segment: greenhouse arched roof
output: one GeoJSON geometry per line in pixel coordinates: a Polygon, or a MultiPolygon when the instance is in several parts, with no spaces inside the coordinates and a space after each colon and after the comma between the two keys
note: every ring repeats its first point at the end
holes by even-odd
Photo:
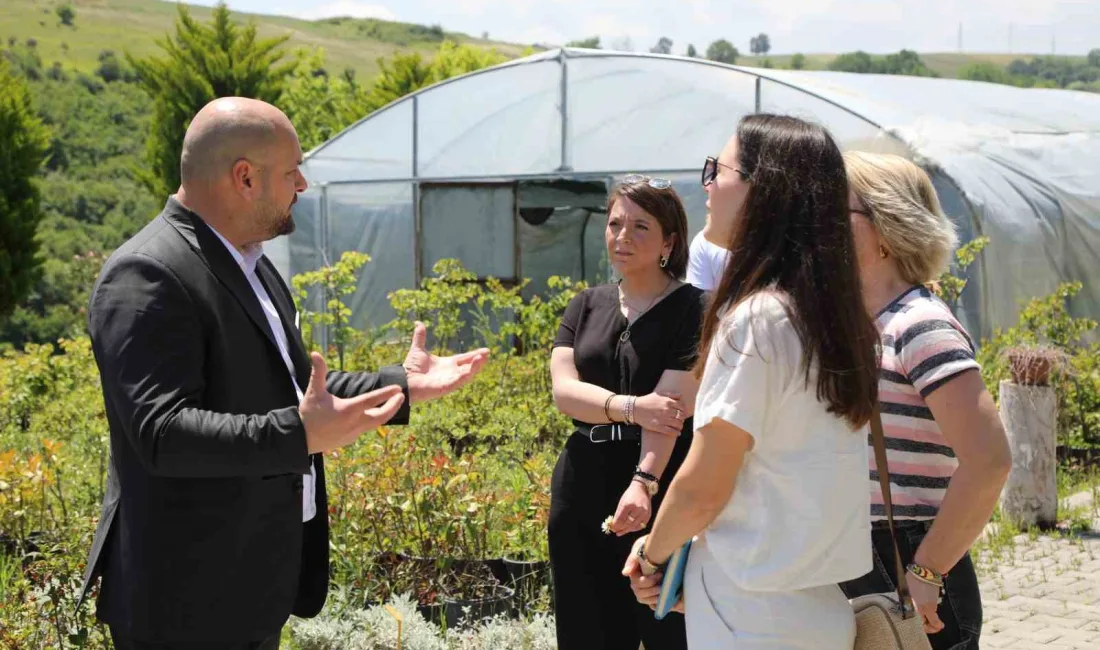
{"type": "Polygon", "coordinates": [[[481,177],[660,169],[693,169],[729,136],[740,115],[755,112],[776,112],[805,116],[825,124],[846,147],[891,148],[883,137],[904,137],[904,130],[927,119],[948,130],[979,127],[985,133],[1053,134],[1100,133],[1100,95],[1049,89],[1039,90],[960,80],[812,71],[795,71],[740,67],[685,57],[566,48],[542,53],[452,79],[415,92],[372,114],[308,154],[306,167],[313,182],[481,177]]]}

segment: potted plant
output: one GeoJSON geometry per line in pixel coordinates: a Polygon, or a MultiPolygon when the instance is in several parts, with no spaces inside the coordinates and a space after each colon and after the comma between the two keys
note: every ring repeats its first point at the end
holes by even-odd
{"type": "Polygon", "coordinates": [[[516,464],[522,469],[522,473],[516,475],[512,487],[508,515],[505,521],[507,527],[504,563],[508,570],[508,579],[506,583],[514,589],[517,609],[522,614],[527,613],[536,602],[552,593],[548,555],[547,523],[549,508],[549,478],[552,474],[549,455],[534,455],[516,464]]]}
{"type": "Polygon", "coordinates": [[[448,628],[462,627],[492,617],[512,614],[514,590],[503,585],[484,563],[470,562],[440,576],[442,594],[440,600],[443,607],[444,619],[448,628]]]}
{"type": "Polygon", "coordinates": [[[1011,347],[1005,350],[1003,354],[1008,363],[1009,371],[1014,383],[1023,386],[1049,386],[1053,375],[1064,366],[1066,354],[1053,346],[1037,344],[1038,345],[1020,345],[1011,347]]]}

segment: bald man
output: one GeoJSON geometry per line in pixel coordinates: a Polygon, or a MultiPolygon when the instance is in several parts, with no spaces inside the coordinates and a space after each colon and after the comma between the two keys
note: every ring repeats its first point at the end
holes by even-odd
{"type": "Polygon", "coordinates": [[[90,298],[89,329],[100,374],[110,431],[110,460],[104,506],[88,562],[83,596],[101,574],[96,616],[109,625],[116,649],[275,649],[288,615],[315,616],[325,603],[329,576],[327,502],[322,453],[344,446],[383,423],[407,423],[410,403],[436,398],[460,388],[480,370],[488,354],[483,350],[441,359],[426,352],[424,326],[417,324],[405,364],[370,373],[328,372],[320,354],[308,355],[298,332],[291,293],[263,252],[262,242],[294,231],[292,206],[307,184],[299,169],[302,155],[296,134],[287,117],[273,106],[250,99],[222,98],[207,105],[194,118],[183,140],[180,187],[157,218],[111,255],[101,272],[90,298]]]}

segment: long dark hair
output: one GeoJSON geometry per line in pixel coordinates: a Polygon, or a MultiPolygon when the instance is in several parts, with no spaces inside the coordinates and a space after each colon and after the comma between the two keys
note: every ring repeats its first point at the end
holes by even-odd
{"type": "Polygon", "coordinates": [[[848,187],[842,155],[831,135],[822,127],[793,117],[758,114],[742,118],[737,130],[740,169],[748,174],[750,185],[742,215],[738,215],[729,247],[729,261],[705,316],[696,373],[700,374],[718,331],[723,307],[734,307],[752,295],[773,286],[789,296],[787,310],[804,348],[802,371],[808,384],[812,365],[817,362],[817,398],[828,405],[828,411],[847,420],[855,428],[868,422],[877,396],[877,331],[863,304],[848,209],[848,187]]]}

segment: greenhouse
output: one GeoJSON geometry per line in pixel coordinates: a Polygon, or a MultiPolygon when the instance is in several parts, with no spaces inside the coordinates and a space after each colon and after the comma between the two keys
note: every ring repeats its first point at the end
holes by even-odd
{"type": "Polygon", "coordinates": [[[970,284],[960,304],[960,316],[972,333],[986,335],[995,327],[1014,325],[1022,300],[1050,293],[1061,281],[1078,280],[1086,285],[1071,305],[1073,313],[1097,317],[1100,305],[1100,95],[1051,89],[1028,89],[962,80],[746,68],[683,57],[561,48],[435,84],[375,112],[307,154],[302,170],[312,185],[295,207],[296,233],[270,243],[266,251],[286,278],[319,267],[352,249],[372,256],[349,303],[356,326],[381,324],[394,316],[385,296],[394,289],[415,287],[440,258],[457,258],[480,277],[496,276],[507,283],[530,278],[529,293],[541,291],[552,274],[598,282],[610,278],[602,240],[607,193],[617,178],[634,171],[669,178],[685,201],[692,236],[704,225],[706,196],[698,181],[704,157],[717,154],[743,115],[759,111],[809,118],[828,127],[843,148],[904,154],[932,174],[945,210],[957,224],[962,242],[984,234],[991,244],[969,270],[970,284]]]}

